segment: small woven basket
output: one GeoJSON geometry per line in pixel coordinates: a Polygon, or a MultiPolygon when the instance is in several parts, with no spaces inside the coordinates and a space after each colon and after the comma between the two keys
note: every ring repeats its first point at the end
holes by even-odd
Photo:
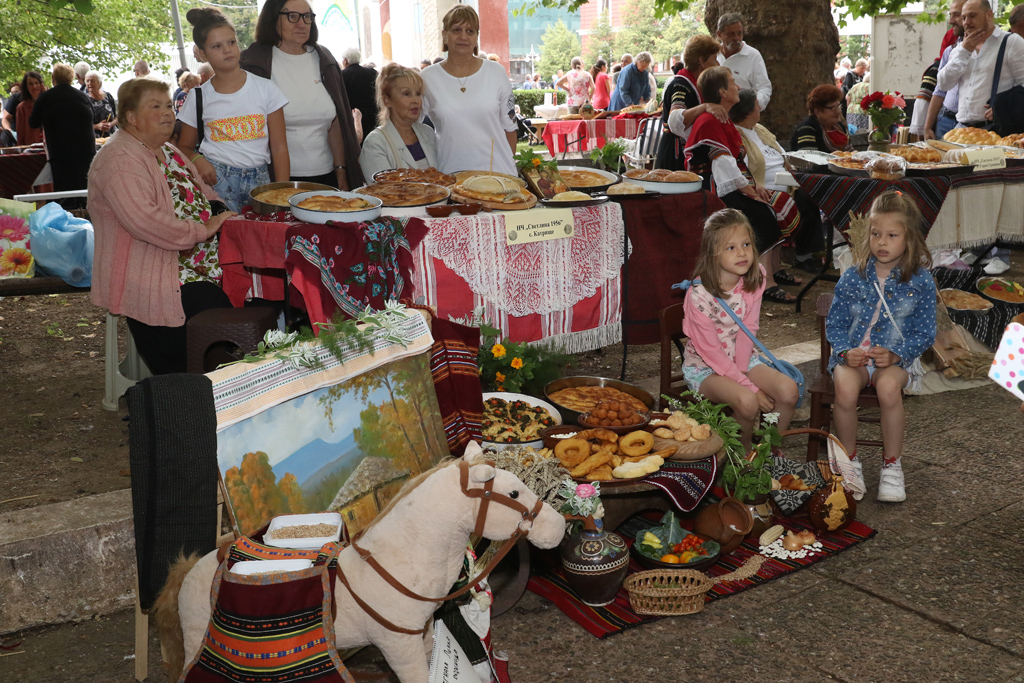
{"type": "Polygon", "coordinates": [[[631,575],[624,581],[624,588],[628,591],[631,606],[637,614],[661,616],[672,616],[692,614],[699,612],[704,608],[706,594],[715,583],[704,573],[693,570],[675,570],[659,569],[640,572],[631,575]]]}
{"type": "Polygon", "coordinates": [[[712,578],[699,571],[683,569],[661,569],[638,572],[627,577],[623,585],[628,593],[632,609],[638,614],[656,616],[678,616],[698,613],[704,609],[706,593],[716,584],[728,581],[746,579],[756,574],[766,559],[763,555],[755,554],[735,571],[712,578]]]}

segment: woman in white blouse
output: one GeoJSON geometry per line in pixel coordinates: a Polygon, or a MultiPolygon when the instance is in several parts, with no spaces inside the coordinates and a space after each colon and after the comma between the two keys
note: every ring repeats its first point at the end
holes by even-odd
{"type": "Polygon", "coordinates": [[[365,177],[369,181],[377,171],[399,168],[428,168],[437,166],[436,143],[433,129],[418,121],[422,109],[423,81],[417,70],[392,63],[385,66],[379,74],[376,83],[379,124],[365,139],[359,161],[365,177]]]}
{"type": "MultiPolygon", "coordinates": [[[[775,184],[775,178],[778,173],[790,170],[782,150],[773,134],[759,123],[761,110],[755,90],[745,89],[739,92],[739,101],[729,110],[729,115],[742,135],[746,152],[746,166],[757,187],[773,193],[773,206],[787,206],[787,200],[791,198],[799,214],[799,221],[793,221],[791,212],[788,220],[780,220],[780,227],[783,237],[788,238],[795,231],[794,239],[797,262],[808,261],[823,245],[820,211],[806,192],[799,188],[793,193],[788,186],[775,184]]],[[[801,279],[779,267],[781,263],[777,260],[774,264],[777,268],[772,271],[775,280],[787,284],[798,285],[803,284],[801,279]]]]}
{"type": "Polygon", "coordinates": [[[517,134],[512,86],[502,64],[478,57],[479,16],[469,5],[456,4],[444,15],[442,30],[443,49],[447,51],[447,59],[423,70],[421,75],[425,84],[425,112],[434,124],[437,138],[438,169],[445,173],[467,170],[492,170],[513,175],[518,173],[512,156],[516,148],[517,134]]]}

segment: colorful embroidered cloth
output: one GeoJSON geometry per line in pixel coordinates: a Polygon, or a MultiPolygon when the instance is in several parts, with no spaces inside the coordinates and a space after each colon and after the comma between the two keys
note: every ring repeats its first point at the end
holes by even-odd
{"type": "Polygon", "coordinates": [[[386,301],[415,296],[408,285],[412,264],[410,249],[418,245],[427,233],[423,221],[417,218],[402,218],[382,217],[372,222],[326,226],[307,224],[293,225],[287,229],[285,266],[290,276],[290,299],[292,304],[305,309],[312,324],[329,322],[337,310],[352,319],[368,307],[378,310],[384,309],[386,301]]]}
{"type": "Polygon", "coordinates": [[[450,452],[456,457],[460,456],[469,441],[481,441],[482,416],[483,404],[477,357],[480,340],[480,332],[478,328],[464,326],[435,316],[431,322],[431,331],[434,341],[431,351],[430,368],[450,452]]]}
{"type": "Polygon", "coordinates": [[[630,345],[659,343],[659,339],[658,312],[671,304],[682,302],[682,296],[674,296],[671,285],[691,276],[696,263],[704,222],[710,214],[727,207],[714,193],[701,191],[697,193],[666,195],[656,198],[623,199],[621,203],[632,249],[624,275],[626,279],[624,286],[627,292],[622,334],[625,343],[630,345]]]}
{"type": "Polygon", "coordinates": [[[576,229],[573,237],[531,244],[505,245],[505,217],[500,214],[483,214],[455,219],[434,219],[426,221],[430,232],[413,254],[417,302],[436,307],[439,316],[466,323],[477,310],[511,339],[530,342],[542,340],[571,354],[613,344],[621,339],[620,271],[624,236],[620,210],[614,202],[600,206],[573,209],[576,229]]]}
{"type": "MultiPolygon", "coordinates": [[[[961,311],[947,309],[953,322],[960,325],[976,338],[992,349],[997,347],[1007,326],[1013,317],[1024,312],[1024,304],[1015,304],[999,301],[992,301],[993,307],[986,311],[961,311]]],[[[979,278],[986,276],[978,266],[965,271],[939,267],[932,270],[939,288],[961,289],[973,293],[978,293],[975,284],[979,278]]]]}
{"type": "Polygon", "coordinates": [[[212,591],[213,611],[202,648],[181,679],[187,683],[230,681],[236,683],[281,683],[297,681],[354,683],[336,650],[331,597],[333,577],[327,565],[337,559],[338,544],[327,544],[318,564],[306,570],[265,574],[241,575],[230,571],[231,561],[222,562],[215,577],[212,591]]]}
{"type": "Polygon", "coordinates": [[[250,210],[243,210],[239,216],[225,221],[219,234],[219,254],[223,275],[222,287],[235,307],[242,307],[247,298],[256,297],[277,301],[284,300],[285,234],[289,227],[309,225],[295,219],[288,210],[262,216],[250,210]]]}
{"type": "MultiPolygon", "coordinates": [[[[627,591],[621,589],[612,603],[603,607],[590,607],[581,602],[565,581],[561,569],[532,577],[527,587],[539,595],[552,601],[565,614],[597,638],[603,638],[662,617],[640,616],[631,608],[627,591]]],[[[817,534],[818,540],[823,544],[822,553],[799,559],[783,560],[768,558],[763,564],[757,574],[748,579],[717,584],[706,595],[706,603],[736,594],[807,567],[873,537],[877,531],[855,520],[847,528],[835,533],[817,534]]],[[[713,577],[737,570],[751,556],[757,552],[757,539],[745,540],[739,548],[704,572],[713,577]]],[[[631,545],[637,531],[657,523],[660,512],[652,519],[636,515],[618,528],[617,532],[631,545]]],[[[798,532],[811,527],[805,520],[786,518],[776,521],[787,529],[798,532]]],[[[640,564],[631,558],[630,573],[645,570],[640,564]]]]}
{"type": "Polygon", "coordinates": [[[658,472],[647,477],[642,481],[662,489],[668,495],[678,509],[684,512],[688,512],[694,509],[708,492],[717,473],[717,460],[713,456],[694,462],[684,462],[666,461],[658,472]]]}

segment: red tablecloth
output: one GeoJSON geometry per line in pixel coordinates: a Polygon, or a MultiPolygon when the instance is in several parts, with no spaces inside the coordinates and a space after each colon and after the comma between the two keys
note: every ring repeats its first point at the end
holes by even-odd
{"type": "Polygon", "coordinates": [[[671,285],[691,277],[698,255],[701,236],[706,216],[726,206],[714,193],[701,191],[697,193],[666,195],[656,198],[644,198],[638,195],[621,201],[625,222],[632,248],[626,268],[626,302],[623,320],[623,337],[626,344],[634,345],[658,343],[660,339],[658,320],[659,310],[682,301],[681,296],[671,290],[671,285]]]}
{"type": "MultiPolygon", "coordinates": [[[[576,228],[574,237],[540,243],[506,246],[503,214],[498,213],[425,220],[430,233],[414,250],[411,279],[417,302],[436,307],[440,318],[469,320],[477,312],[516,341],[550,340],[569,353],[591,350],[617,342],[621,336],[620,271],[623,239],[622,214],[617,204],[609,204],[573,210],[576,228]]],[[[241,216],[226,221],[220,232],[220,260],[224,271],[223,288],[235,305],[242,305],[247,295],[276,300],[283,299],[285,233],[291,225],[304,225],[285,213],[271,217],[241,216]]]]}
{"type": "Polygon", "coordinates": [[[32,193],[33,183],[44,167],[47,161],[45,153],[37,153],[9,154],[0,154],[0,197],[11,199],[16,195],[32,193]]]}
{"type": "Polygon", "coordinates": [[[630,139],[637,138],[638,119],[601,119],[599,120],[553,121],[547,123],[542,136],[550,153],[554,155],[567,151],[583,151],[604,146],[606,140],[620,137],[630,139]]]}

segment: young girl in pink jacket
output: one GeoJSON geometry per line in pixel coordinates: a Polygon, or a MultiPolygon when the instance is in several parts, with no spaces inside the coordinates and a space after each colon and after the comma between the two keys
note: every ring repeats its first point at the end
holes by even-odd
{"type": "Polygon", "coordinates": [[[745,215],[736,209],[723,209],[712,214],[705,224],[692,286],[685,296],[683,330],[688,338],[683,357],[683,373],[689,387],[714,402],[732,405],[734,417],[741,426],[741,442],[746,451],[750,448],[753,428],[758,412],[775,412],[779,414],[778,427],[781,432],[787,429],[799,398],[799,389],[793,380],[761,361],[753,351],[754,343],[717,301],[723,299],[753,334],[757,334],[762,294],[765,288],[765,269],[759,265],[753,230],[745,215]]]}

